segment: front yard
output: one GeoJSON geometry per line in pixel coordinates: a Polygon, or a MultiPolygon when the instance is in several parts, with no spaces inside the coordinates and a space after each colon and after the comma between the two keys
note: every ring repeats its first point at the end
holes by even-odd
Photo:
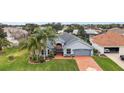
{"type": "Polygon", "coordinates": [[[75,61],[76,60],[70,59],[57,59],[47,62],[46,62],[39,64],[29,64],[28,61],[28,54],[27,50],[18,51],[18,49],[8,49],[4,50],[6,51],[4,55],[0,56],[0,71],[77,71],[79,70],[75,61]],[[11,55],[15,57],[16,58],[12,61],[9,61],[8,58],[8,56],[12,56],[11,55]]]}
{"type": "Polygon", "coordinates": [[[107,57],[93,56],[94,59],[101,68],[105,71],[123,71],[123,69],[110,59],[107,57]]]}

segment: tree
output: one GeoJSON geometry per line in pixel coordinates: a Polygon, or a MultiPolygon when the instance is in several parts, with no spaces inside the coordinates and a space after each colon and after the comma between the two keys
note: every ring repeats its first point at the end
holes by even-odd
{"type": "Polygon", "coordinates": [[[78,36],[83,39],[86,39],[85,34],[86,36],[85,30],[84,32],[84,27],[82,25],[79,29],[78,36]]]}
{"type": "Polygon", "coordinates": [[[36,24],[27,24],[22,28],[29,32],[29,34],[32,34],[35,28],[39,26],[36,24]]]}
{"type": "Polygon", "coordinates": [[[35,33],[31,34],[32,35],[28,38],[29,39],[21,42],[20,41],[21,49],[27,48],[30,52],[31,50],[31,56],[35,56],[34,55],[38,57],[40,56],[42,49],[44,52],[44,60],[46,57],[46,53],[48,42],[49,41],[53,41],[55,37],[55,34],[56,36],[54,29],[53,31],[52,27],[48,27],[44,29],[42,29],[39,27],[38,27],[34,29],[34,32],[35,33]]]}
{"type": "MultiPolygon", "coordinates": [[[[43,48],[44,52],[44,60],[46,58],[46,54],[48,42],[54,42],[54,38],[56,37],[55,30],[50,26],[49,26],[44,29],[36,28],[34,32],[38,42],[41,43],[42,43],[43,48]]],[[[41,52],[41,49],[40,50],[41,52]]]]}
{"type": "Polygon", "coordinates": [[[0,38],[4,38],[7,37],[6,31],[5,33],[4,31],[1,27],[0,30],[0,38]]]}
{"type": "Polygon", "coordinates": [[[0,53],[2,51],[3,47],[9,46],[10,44],[10,43],[6,38],[7,35],[1,27],[0,29],[0,53]]]}
{"type": "Polygon", "coordinates": [[[63,25],[60,23],[56,23],[52,22],[54,23],[49,23],[44,25],[45,27],[49,27],[50,25],[57,33],[58,30],[62,30],[64,26],[65,25],[63,25]]]}
{"type": "Polygon", "coordinates": [[[3,47],[5,47],[10,46],[10,42],[5,38],[0,38],[0,53],[3,49],[3,47]]]}

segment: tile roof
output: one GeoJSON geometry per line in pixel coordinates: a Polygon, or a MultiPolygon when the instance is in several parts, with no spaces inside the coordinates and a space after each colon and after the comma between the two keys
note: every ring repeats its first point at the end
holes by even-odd
{"type": "MultiPolygon", "coordinates": [[[[92,49],[92,45],[91,47],[90,45],[79,38],[71,34],[65,32],[61,34],[58,36],[58,37],[65,41],[64,44],[65,44],[64,47],[66,47],[66,48],[71,46],[71,48],[73,44],[74,45],[76,43],[78,43],[82,45],[82,46],[77,46],[80,47],[82,47],[83,45],[83,48],[85,45],[85,49],[87,46],[88,49],[92,49]]],[[[76,46],[75,45],[75,47],[76,47],[76,46]]]]}
{"type": "Polygon", "coordinates": [[[118,28],[117,27],[115,28],[110,29],[107,31],[115,32],[119,33],[124,34],[124,29],[118,28]]]}
{"type": "Polygon", "coordinates": [[[107,32],[103,34],[102,34],[92,37],[92,42],[93,42],[99,45],[104,46],[124,46],[124,35],[120,34],[116,32],[112,32],[110,31],[111,32],[107,32]]]}

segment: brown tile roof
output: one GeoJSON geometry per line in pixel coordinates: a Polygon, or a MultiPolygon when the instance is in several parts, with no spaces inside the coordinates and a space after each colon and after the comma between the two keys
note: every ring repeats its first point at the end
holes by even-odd
{"type": "Polygon", "coordinates": [[[117,32],[121,34],[124,34],[124,29],[115,27],[116,28],[112,28],[107,31],[116,32],[117,32]]]}
{"type": "Polygon", "coordinates": [[[124,46],[124,35],[122,35],[116,32],[113,32],[109,31],[111,32],[106,32],[106,33],[95,36],[92,38],[92,42],[93,42],[99,45],[104,46],[124,46]]]}

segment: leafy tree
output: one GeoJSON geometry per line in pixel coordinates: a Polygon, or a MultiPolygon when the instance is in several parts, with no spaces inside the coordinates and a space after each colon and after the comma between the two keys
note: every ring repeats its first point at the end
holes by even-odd
{"type": "Polygon", "coordinates": [[[51,26],[57,33],[58,30],[62,30],[64,26],[65,25],[63,25],[60,23],[56,23],[52,22],[54,23],[50,23],[43,25],[46,27],[51,26]]]}
{"type": "Polygon", "coordinates": [[[4,31],[1,27],[0,29],[0,38],[5,38],[7,35],[5,31],[4,33],[4,31]]]}
{"type": "Polygon", "coordinates": [[[86,38],[86,34],[84,30],[84,27],[82,25],[79,29],[78,35],[80,38],[85,40],[86,38]]]}
{"type": "Polygon", "coordinates": [[[10,45],[10,43],[6,38],[7,35],[1,27],[0,30],[0,53],[2,51],[3,47],[5,47],[9,45],[10,45]]]}
{"type": "Polygon", "coordinates": [[[70,33],[72,33],[74,29],[72,26],[68,26],[68,27],[65,31],[65,32],[70,33]]]}
{"type": "Polygon", "coordinates": [[[39,26],[36,24],[27,24],[22,28],[29,32],[29,34],[32,34],[35,28],[39,26]]]}
{"type": "Polygon", "coordinates": [[[3,47],[5,47],[10,46],[10,42],[5,38],[0,38],[0,53],[3,49],[3,47]]]}

